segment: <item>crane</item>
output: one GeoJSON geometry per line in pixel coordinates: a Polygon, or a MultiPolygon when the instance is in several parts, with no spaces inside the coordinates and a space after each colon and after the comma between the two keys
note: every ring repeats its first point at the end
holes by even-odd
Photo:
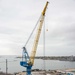
{"type": "Polygon", "coordinates": [[[22,61],[20,63],[21,66],[26,67],[26,73],[27,75],[31,75],[31,70],[34,63],[34,60],[37,48],[40,35],[42,28],[44,20],[46,10],[49,2],[47,1],[45,6],[41,14],[39,25],[37,29],[37,31],[34,41],[31,54],[30,57],[29,57],[26,47],[23,47],[22,61]],[[23,58],[24,58],[24,59],[23,60],[23,58]]]}

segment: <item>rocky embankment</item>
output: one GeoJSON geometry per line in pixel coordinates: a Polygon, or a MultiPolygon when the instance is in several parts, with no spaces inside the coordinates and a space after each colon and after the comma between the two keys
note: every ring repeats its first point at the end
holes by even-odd
{"type": "Polygon", "coordinates": [[[1,72],[0,71],[0,75],[14,75],[12,74],[8,74],[1,72]]]}

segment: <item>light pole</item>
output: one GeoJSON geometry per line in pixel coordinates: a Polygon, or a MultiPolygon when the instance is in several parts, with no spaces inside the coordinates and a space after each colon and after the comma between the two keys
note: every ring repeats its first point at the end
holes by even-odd
{"type": "Polygon", "coordinates": [[[8,62],[6,58],[6,75],[7,75],[8,68],[7,65],[8,67],[8,62]]]}

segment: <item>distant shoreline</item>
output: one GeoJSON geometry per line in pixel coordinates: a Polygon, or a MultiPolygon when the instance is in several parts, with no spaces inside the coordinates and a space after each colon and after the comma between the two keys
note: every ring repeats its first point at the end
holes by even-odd
{"type": "MultiPolygon", "coordinates": [[[[75,61],[75,56],[38,56],[36,57],[35,58],[35,59],[39,59],[48,60],[54,60],[67,61],[75,61]]],[[[19,57],[15,57],[18,58],[23,58],[21,57],[17,56],[19,57]]]]}

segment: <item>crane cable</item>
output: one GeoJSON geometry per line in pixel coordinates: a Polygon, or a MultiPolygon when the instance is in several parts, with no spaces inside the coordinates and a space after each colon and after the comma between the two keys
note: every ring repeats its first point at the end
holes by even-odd
{"type": "Polygon", "coordinates": [[[40,16],[37,22],[30,35],[26,42],[27,43],[23,46],[26,46],[28,43],[33,33],[37,26],[39,21],[40,21],[41,16],[40,16]]]}
{"type": "MultiPolygon", "coordinates": [[[[45,38],[46,40],[45,35],[46,35],[45,30],[45,18],[44,16],[44,20],[43,31],[43,55],[45,60],[45,38]]],[[[46,63],[44,59],[43,61],[44,69],[45,73],[46,73],[46,63]]],[[[45,74],[45,75],[46,75],[46,74],[45,74]]]]}

